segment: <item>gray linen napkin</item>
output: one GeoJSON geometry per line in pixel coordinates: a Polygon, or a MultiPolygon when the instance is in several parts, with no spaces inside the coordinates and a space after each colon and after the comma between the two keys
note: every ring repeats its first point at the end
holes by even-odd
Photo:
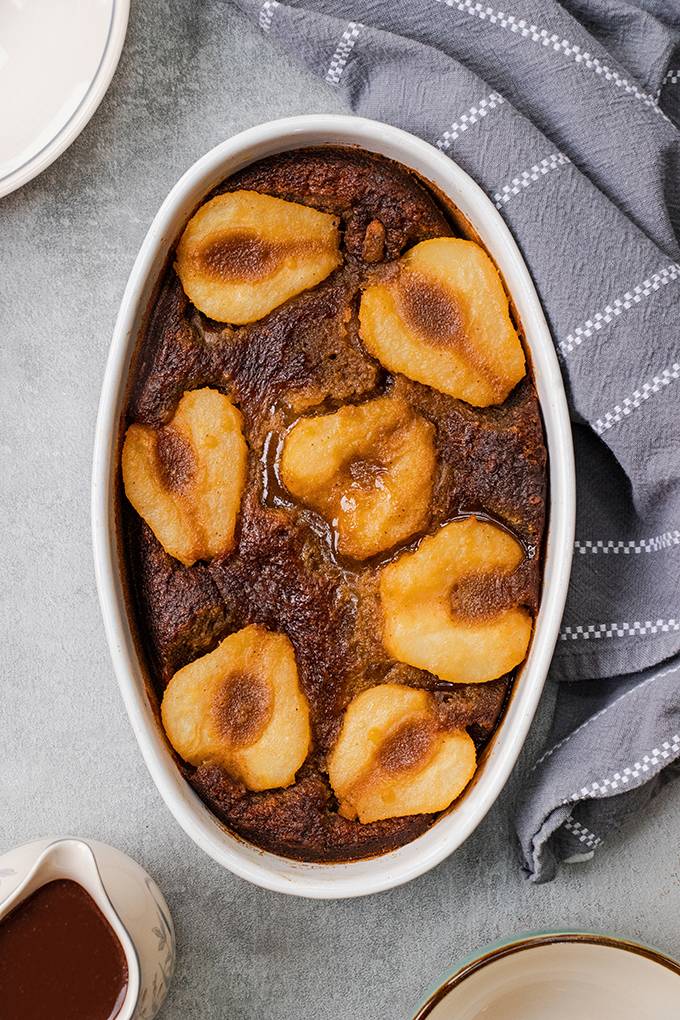
{"type": "Polygon", "coordinates": [[[553,878],[558,862],[591,856],[608,833],[632,814],[639,814],[680,756],[680,131],[680,4],[675,0],[522,0],[405,0],[304,0],[304,6],[267,0],[237,0],[238,6],[342,96],[351,111],[403,127],[436,145],[469,172],[496,204],[522,249],[544,305],[562,366],[572,417],[578,480],[577,538],[570,594],[550,675],[561,682],[549,746],[533,767],[516,818],[526,873],[536,882],[553,878]]]}

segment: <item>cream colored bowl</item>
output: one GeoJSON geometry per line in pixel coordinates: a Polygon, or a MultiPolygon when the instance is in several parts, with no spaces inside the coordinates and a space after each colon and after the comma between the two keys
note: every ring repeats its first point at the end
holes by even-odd
{"type": "Polygon", "coordinates": [[[5,196],[34,178],[53,162],[75,139],[90,120],[105,95],[117,66],[125,39],[129,10],[129,0],[98,0],[94,2],[79,0],[15,0],[0,4],[0,109],[3,113],[0,134],[0,197],[5,196]]]}
{"type": "Polygon", "coordinates": [[[193,165],[178,182],[160,208],[141,247],[126,288],[114,332],[103,385],[96,430],[92,486],[92,527],[97,584],[108,642],[123,698],[144,759],[164,800],[182,827],[216,861],[247,880],[279,892],[318,898],[353,897],[391,888],[422,874],[453,852],[474,830],[500,793],[518,756],[536,708],[552,655],[565,602],[573,545],[574,515],[574,475],[571,433],[563,385],[553,345],[533,284],[517,247],[497,210],[471,178],[438,149],[404,131],[373,121],[353,117],[324,115],[290,118],[260,125],[223,142],[193,165]],[[448,197],[475,228],[500,270],[520,318],[531,355],[549,450],[550,502],[542,600],[529,653],[500,726],[484,755],[475,780],[455,807],[415,841],[380,857],[349,863],[324,864],[297,862],[254,848],[225,829],[184,781],[160,732],[146,692],[143,667],[132,634],[123,590],[116,520],[116,483],[119,455],[119,433],[131,357],[145,313],[174,242],[200,199],[228,175],[259,159],[288,149],[325,144],[360,146],[409,166],[448,197]]]}
{"type": "Polygon", "coordinates": [[[487,948],[474,957],[464,961],[430,994],[413,1020],[576,1020],[676,1020],[680,1015],[680,964],[654,949],[612,936],[573,932],[546,932],[517,938],[487,948]]]}

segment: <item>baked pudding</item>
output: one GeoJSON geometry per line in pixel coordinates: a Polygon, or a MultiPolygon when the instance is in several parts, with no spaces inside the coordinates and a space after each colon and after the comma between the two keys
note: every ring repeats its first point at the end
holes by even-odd
{"type": "Polygon", "coordinates": [[[228,829],[263,849],[309,861],[351,860],[389,851],[419,836],[466,791],[501,716],[518,668],[527,654],[539,601],[546,492],[546,456],[538,401],[521,336],[497,269],[462,217],[405,167],[361,150],[328,147],[285,152],[240,170],[205,197],[186,224],[161,281],[136,351],[122,431],[120,506],[127,585],[160,724],[190,785],[228,829]]]}

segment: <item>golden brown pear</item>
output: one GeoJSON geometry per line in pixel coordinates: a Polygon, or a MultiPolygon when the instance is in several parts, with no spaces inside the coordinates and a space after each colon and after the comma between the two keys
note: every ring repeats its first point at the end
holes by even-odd
{"type": "Polygon", "coordinates": [[[444,730],[438,720],[433,696],[425,691],[395,684],[386,683],[361,692],[348,706],[338,739],[328,760],[329,780],[339,802],[340,814],[367,823],[387,818],[441,811],[448,807],[469,782],[476,768],[476,755],[473,741],[464,730],[444,730]]]}
{"type": "Polygon", "coordinates": [[[219,765],[249,789],[255,791],[289,786],[308,754],[311,742],[308,704],[300,687],[294,651],[288,637],[252,624],[224,639],[215,650],[179,670],[172,678],[162,699],[162,720],[168,739],[181,758],[194,765],[210,763],[219,765]]]}
{"type": "Polygon", "coordinates": [[[338,222],[335,217],[312,208],[256,192],[243,190],[219,195],[202,205],[189,222],[178,245],[175,267],[185,292],[194,305],[212,319],[233,324],[246,324],[260,319],[285,301],[321,282],[340,264],[338,222]]]}
{"type": "Polygon", "coordinates": [[[357,405],[348,405],[333,413],[300,419],[285,437],[280,464],[280,478],[295,499],[319,512],[334,529],[339,554],[361,560],[395,546],[426,525],[436,466],[433,425],[415,412],[403,399],[385,396],[357,405]]]}
{"type": "Polygon", "coordinates": [[[122,468],[125,491],[130,502],[154,533],[166,552],[188,566],[200,559],[209,559],[233,549],[235,528],[247,472],[247,447],[242,430],[242,416],[228,397],[210,387],[184,393],[170,422],[159,429],[134,423],[127,431],[122,452],[122,468]]]}
{"type": "Polygon", "coordinates": [[[526,653],[532,630],[532,615],[522,606],[493,605],[498,580],[516,570],[524,556],[522,548],[514,538],[497,526],[470,517],[444,525],[434,535],[425,537],[414,552],[405,552],[381,570],[380,591],[383,615],[383,642],[386,649],[395,659],[430,672],[445,681],[467,683],[490,681],[507,673],[522,661],[526,653]]]}
{"type": "Polygon", "coordinates": [[[508,299],[495,266],[483,249],[473,242],[458,238],[436,238],[418,243],[400,260],[397,271],[392,277],[368,287],[362,297],[360,309],[361,336],[367,350],[388,369],[476,406],[485,406],[502,403],[527,371],[523,349],[510,317],[508,299]]]}

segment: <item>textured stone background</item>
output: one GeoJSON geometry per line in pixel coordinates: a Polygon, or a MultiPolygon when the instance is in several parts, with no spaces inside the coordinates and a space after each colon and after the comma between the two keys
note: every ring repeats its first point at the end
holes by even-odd
{"type": "MultiPolygon", "coordinates": [[[[677,909],[680,892],[680,816],[668,787],[653,805],[643,826],[629,828],[587,864],[570,866],[550,885],[532,888],[519,873],[509,817],[523,774],[521,763],[493,811],[460,851],[433,872],[402,889],[363,900],[335,903],[306,902],[260,891],[229,875],[201,853],[176,825],[146,774],[116,687],[101,626],[94,584],[89,535],[89,483],[92,439],[100,383],[117,308],[138,247],[160,202],[183,171],[208,148],[241,129],[277,116],[341,109],[333,92],[300,72],[227,3],[208,0],[136,0],[121,63],[105,102],[75,144],[39,178],[0,203],[0,479],[0,601],[2,620],[0,720],[0,851],[40,835],[83,834],[111,842],[139,859],[156,877],[171,905],[179,940],[178,968],[162,1020],[293,1020],[377,1020],[378,1016],[407,1020],[423,989],[453,961],[481,944],[520,930],[571,926],[607,930],[638,938],[680,955],[677,909]]],[[[523,761],[529,765],[542,736],[537,722],[523,761]]],[[[544,726],[552,699],[547,691],[541,716],[544,726]]]]}

